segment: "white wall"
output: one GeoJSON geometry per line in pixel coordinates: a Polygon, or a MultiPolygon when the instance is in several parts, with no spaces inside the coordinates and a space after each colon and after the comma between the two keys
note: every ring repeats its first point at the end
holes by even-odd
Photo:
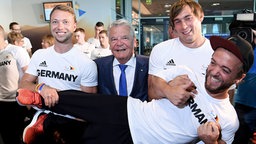
{"type": "MultiPolygon", "coordinates": [[[[8,33],[9,29],[8,26],[10,22],[15,21],[17,21],[21,26],[26,28],[33,27],[38,27],[48,25],[48,23],[44,21],[43,14],[43,9],[42,4],[43,2],[56,1],[64,1],[62,0],[0,0],[1,5],[0,6],[0,15],[1,21],[0,23],[5,29],[8,33]]],[[[80,17],[78,16],[77,17],[79,26],[84,28],[87,30],[88,36],[89,37],[93,35],[93,30],[94,26],[97,21],[103,21],[107,29],[107,27],[111,21],[115,20],[115,0],[73,0],[73,3],[74,7],[77,8],[84,10],[86,13],[80,17]]],[[[74,10],[78,15],[78,11],[77,9],[74,10]]]]}
{"type": "Polygon", "coordinates": [[[6,30],[4,31],[8,31],[9,28],[8,27],[11,20],[12,22],[13,17],[12,8],[12,1],[6,0],[0,0],[1,5],[0,6],[0,25],[2,25],[2,27],[6,30]]]}

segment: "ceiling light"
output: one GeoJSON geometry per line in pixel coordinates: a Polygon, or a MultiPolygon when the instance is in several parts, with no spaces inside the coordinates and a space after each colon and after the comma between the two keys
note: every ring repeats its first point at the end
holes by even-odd
{"type": "Polygon", "coordinates": [[[171,4],[165,4],[164,7],[167,8],[171,7],[171,4]]]}
{"type": "Polygon", "coordinates": [[[212,3],[212,6],[219,6],[221,4],[217,2],[218,3],[212,3]]]}

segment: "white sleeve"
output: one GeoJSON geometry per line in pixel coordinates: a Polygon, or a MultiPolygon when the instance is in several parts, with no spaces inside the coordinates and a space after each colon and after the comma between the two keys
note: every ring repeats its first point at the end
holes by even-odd
{"type": "Polygon", "coordinates": [[[152,49],[149,59],[149,69],[148,73],[152,75],[157,75],[155,74],[159,72],[159,70],[161,70],[164,68],[160,65],[162,65],[162,60],[160,56],[161,56],[162,50],[159,49],[158,45],[157,45],[152,49]]]}
{"type": "Polygon", "coordinates": [[[26,71],[26,73],[36,76],[37,76],[37,66],[36,65],[38,57],[40,56],[39,53],[40,50],[38,50],[34,52],[31,58],[30,62],[26,71]]]}
{"type": "Polygon", "coordinates": [[[195,79],[195,75],[193,71],[186,66],[182,65],[178,65],[180,66],[173,67],[172,69],[168,69],[162,70],[155,74],[155,76],[159,77],[163,79],[168,82],[175,78],[176,77],[180,75],[182,75],[187,74],[192,81],[196,80],[195,79]]]}
{"type": "Polygon", "coordinates": [[[24,42],[26,50],[27,49],[31,49],[32,47],[31,41],[26,37],[24,37],[24,42]]]}
{"type": "Polygon", "coordinates": [[[81,85],[88,87],[95,86],[97,86],[98,82],[97,77],[98,79],[98,75],[96,63],[94,61],[90,60],[88,63],[88,65],[84,65],[83,63],[84,67],[82,74],[81,85]],[[90,68],[87,67],[89,66],[90,68]]]}
{"type": "Polygon", "coordinates": [[[30,58],[26,50],[21,48],[17,48],[17,52],[13,55],[15,55],[15,59],[17,60],[17,64],[22,68],[28,65],[29,65],[30,59],[30,58]]]}

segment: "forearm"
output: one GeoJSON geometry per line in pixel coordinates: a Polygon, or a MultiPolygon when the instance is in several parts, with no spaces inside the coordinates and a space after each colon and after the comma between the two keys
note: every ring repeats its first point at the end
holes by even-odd
{"type": "Polygon", "coordinates": [[[152,75],[149,75],[148,80],[148,90],[149,100],[154,99],[158,99],[167,97],[165,95],[165,89],[166,91],[168,86],[167,82],[166,82],[160,78],[157,77],[152,75]]]}
{"type": "Polygon", "coordinates": [[[91,87],[81,86],[81,90],[84,92],[91,93],[97,93],[97,87],[95,86],[91,87]]]}
{"type": "Polygon", "coordinates": [[[36,85],[37,85],[36,81],[36,77],[31,77],[31,75],[25,73],[19,84],[19,88],[26,89],[27,89],[31,91],[35,92],[36,85]]]}

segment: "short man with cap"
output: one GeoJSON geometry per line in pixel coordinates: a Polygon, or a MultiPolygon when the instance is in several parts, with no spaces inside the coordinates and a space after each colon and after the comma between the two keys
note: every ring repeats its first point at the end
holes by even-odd
{"type": "MultiPolygon", "coordinates": [[[[204,87],[199,83],[195,73],[185,66],[180,66],[174,69],[163,70],[157,75],[168,82],[178,75],[186,73],[193,83],[186,87],[189,91],[197,91],[196,97],[190,98],[187,105],[183,108],[179,108],[174,105],[167,99],[152,100],[151,102],[143,102],[138,99],[127,97],[106,96],[98,94],[87,94],[82,92],[74,91],[72,96],[75,101],[68,101],[70,91],[65,91],[59,92],[59,103],[53,107],[49,108],[53,111],[64,114],[68,114],[87,121],[91,124],[102,125],[104,128],[100,130],[105,132],[105,135],[95,135],[94,139],[90,139],[90,143],[160,143],[164,144],[175,143],[189,143],[193,141],[200,140],[205,143],[226,143],[231,144],[235,133],[239,126],[239,122],[235,111],[229,100],[228,90],[230,86],[241,81],[245,76],[252,64],[254,59],[252,47],[246,40],[238,36],[233,36],[228,39],[224,39],[213,35],[210,40],[214,52],[212,56],[211,61],[207,69],[204,87]]],[[[20,89],[19,94],[17,98],[20,103],[28,105],[32,104],[46,107],[42,99],[39,94],[24,89],[20,89]]]]}

